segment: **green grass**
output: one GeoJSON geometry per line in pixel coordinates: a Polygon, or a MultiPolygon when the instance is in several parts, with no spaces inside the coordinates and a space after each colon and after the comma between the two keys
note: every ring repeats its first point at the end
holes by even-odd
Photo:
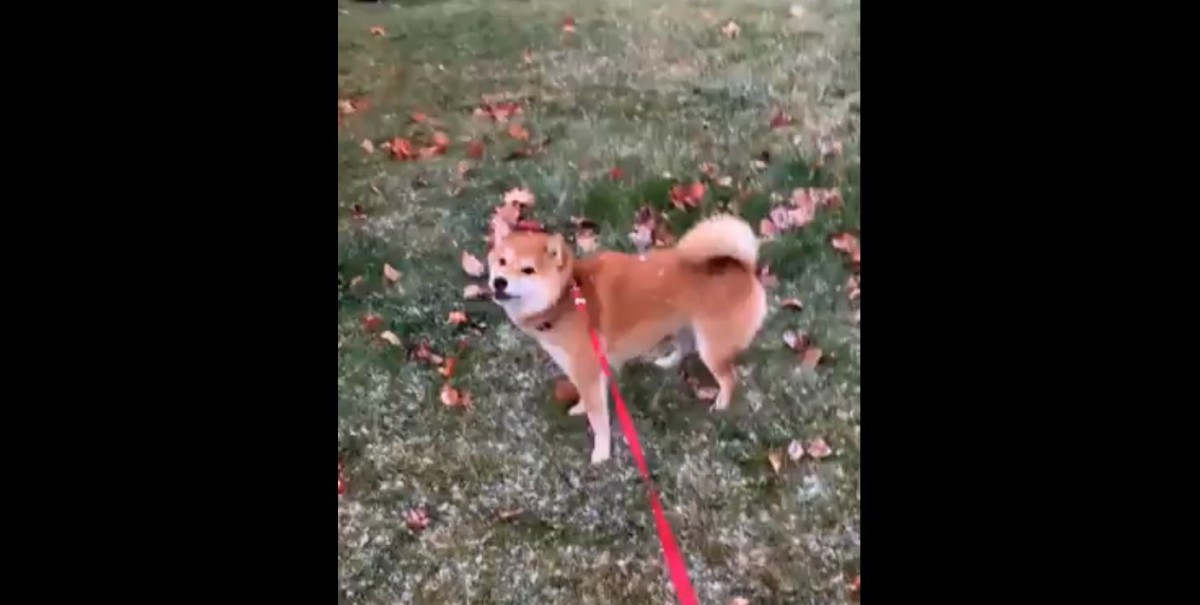
{"type": "MultiPolygon", "coordinates": [[[[624,440],[615,436],[613,461],[589,467],[590,439],[585,423],[553,400],[553,374],[535,343],[519,334],[491,303],[462,300],[461,250],[483,257],[486,220],[506,189],[525,185],[538,194],[533,218],[560,228],[583,216],[600,223],[602,247],[629,251],[634,212],[645,204],[666,210],[676,236],[703,214],[731,205],[755,225],[798,186],[840,186],[845,205],[762,247],[762,258],[779,278],[766,327],[738,365],[742,381],[729,412],[712,415],[676,373],[631,363],[620,377],[702,603],[724,603],[740,595],[755,603],[843,603],[859,566],[859,329],[844,285],[852,269],[828,239],[840,231],[858,232],[858,1],[804,1],[805,17],[789,15],[789,4],[762,0],[692,0],[588,2],[581,0],[412,0],[395,4],[339,3],[339,97],[367,99],[370,108],[345,117],[339,131],[338,259],[339,263],[338,438],[351,488],[339,501],[339,603],[672,603],[650,510],[624,440]],[[552,139],[541,155],[506,161],[519,145],[495,124],[471,116],[482,96],[505,94],[526,101],[522,122],[535,140],[552,139]],[[471,410],[446,408],[438,399],[443,377],[411,353],[422,339],[437,353],[462,352],[453,385],[475,396],[471,410]],[[403,163],[358,147],[364,138],[378,145],[396,136],[427,142],[436,127],[453,140],[445,156],[403,163]],[[777,475],[767,453],[816,436],[827,440],[835,454],[821,461],[788,462],[777,475]],[[805,330],[826,353],[816,370],[802,368],[780,337],[785,329],[805,330]],[[701,210],[682,213],[669,206],[670,186],[700,178],[710,185],[701,210]],[[404,345],[384,346],[360,322],[365,313],[377,314],[404,345]],[[487,140],[487,154],[461,179],[457,169],[472,138],[487,140]],[[404,511],[423,503],[433,519],[422,533],[406,528],[404,511]],[[842,155],[818,158],[817,134],[831,135],[845,146],[842,155]],[[792,127],[772,129],[768,121],[777,107],[798,119],[792,127]],[[709,162],[735,187],[719,187],[700,170],[709,162]],[[445,320],[453,310],[465,311],[477,326],[453,326],[445,320]],[[741,37],[728,40],[719,29],[731,17],[741,25],[741,37]],[[575,35],[564,39],[560,23],[569,14],[578,21],[575,35]],[[396,286],[381,276],[385,262],[404,274],[396,286]],[[806,303],[801,312],[781,309],[778,302],[794,296],[806,303]],[[424,112],[436,126],[409,122],[413,112],[424,112]],[[614,182],[607,173],[616,165],[626,176],[614,182]]],[[[697,359],[684,362],[689,373],[711,383],[697,359]]]]}

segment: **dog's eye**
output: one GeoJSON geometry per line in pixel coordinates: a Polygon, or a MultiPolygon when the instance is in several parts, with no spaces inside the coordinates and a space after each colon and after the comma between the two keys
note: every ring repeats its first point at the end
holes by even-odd
{"type": "Polygon", "coordinates": [[[535,272],[534,268],[530,267],[526,267],[522,269],[522,273],[527,275],[531,275],[535,272]]]}
{"type": "Polygon", "coordinates": [[[504,266],[507,264],[505,258],[500,258],[498,262],[498,263],[500,266],[504,266]]]}

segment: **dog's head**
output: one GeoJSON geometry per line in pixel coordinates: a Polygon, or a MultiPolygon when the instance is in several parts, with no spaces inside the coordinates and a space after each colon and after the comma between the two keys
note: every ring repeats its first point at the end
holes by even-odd
{"type": "Polygon", "coordinates": [[[520,308],[523,314],[536,313],[552,305],[571,281],[574,257],[570,246],[560,234],[549,234],[540,232],[514,231],[497,238],[488,254],[489,278],[494,300],[502,305],[520,308]]]}

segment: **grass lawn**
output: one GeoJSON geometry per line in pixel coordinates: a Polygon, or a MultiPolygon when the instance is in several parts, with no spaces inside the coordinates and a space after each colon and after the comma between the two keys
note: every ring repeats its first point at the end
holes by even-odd
{"type": "Polygon", "coordinates": [[[759,339],[739,363],[741,385],[728,412],[712,414],[689,378],[712,384],[698,359],[684,362],[687,375],[633,362],[619,376],[702,603],[840,603],[851,599],[860,556],[859,490],[860,336],[850,257],[830,243],[838,233],[858,233],[859,7],[857,0],[696,0],[410,0],[377,4],[338,2],[338,135],[338,442],[349,487],[338,503],[339,603],[632,603],[674,603],[642,483],[616,426],[612,461],[592,468],[587,423],[556,402],[549,360],[489,302],[463,299],[463,288],[473,282],[460,267],[463,250],[484,258],[486,223],[507,190],[525,186],[537,195],[529,217],[569,233],[573,216],[595,220],[603,248],[633,251],[630,231],[643,204],[666,212],[669,229],[677,236],[699,217],[723,208],[738,212],[756,226],[803,187],[836,189],[843,203],[819,209],[813,221],[764,242],[762,256],[778,283],[768,291],[772,309],[759,339]],[[440,368],[422,353],[422,343],[435,354],[457,359],[450,385],[473,398],[469,408],[443,405],[440,368]],[[707,186],[699,208],[678,210],[671,202],[671,186],[699,180],[707,186]],[[830,446],[828,457],[792,460],[784,453],[793,438],[806,445],[820,437],[830,446]],[[824,353],[814,367],[784,341],[787,330],[803,334],[824,353]],[[495,108],[510,100],[523,110],[504,124],[477,110],[486,100],[495,108]],[[396,160],[384,144],[397,136],[412,142],[416,159],[396,160]],[[450,137],[443,154],[432,150],[435,131],[450,137]],[[467,325],[447,321],[453,311],[466,312],[467,325]],[[385,263],[401,274],[395,282],[384,275],[385,263]],[[398,347],[379,336],[386,329],[397,337],[398,347]],[[782,304],[793,297],[803,302],[801,311],[782,304]],[[576,20],[573,34],[563,30],[568,15],[576,20]]]}

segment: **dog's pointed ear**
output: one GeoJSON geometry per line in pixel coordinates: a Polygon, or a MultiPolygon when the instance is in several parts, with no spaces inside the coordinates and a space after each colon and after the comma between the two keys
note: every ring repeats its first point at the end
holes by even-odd
{"type": "Polygon", "coordinates": [[[566,242],[563,236],[557,232],[548,237],[546,248],[547,254],[555,261],[555,265],[560,269],[564,267],[568,259],[568,251],[566,242]]]}
{"type": "Polygon", "coordinates": [[[499,245],[511,232],[511,228],[508,223],[498,216],[494,216],[490,221],[491,235],[491,241],[492,247],[499,245]]]}

